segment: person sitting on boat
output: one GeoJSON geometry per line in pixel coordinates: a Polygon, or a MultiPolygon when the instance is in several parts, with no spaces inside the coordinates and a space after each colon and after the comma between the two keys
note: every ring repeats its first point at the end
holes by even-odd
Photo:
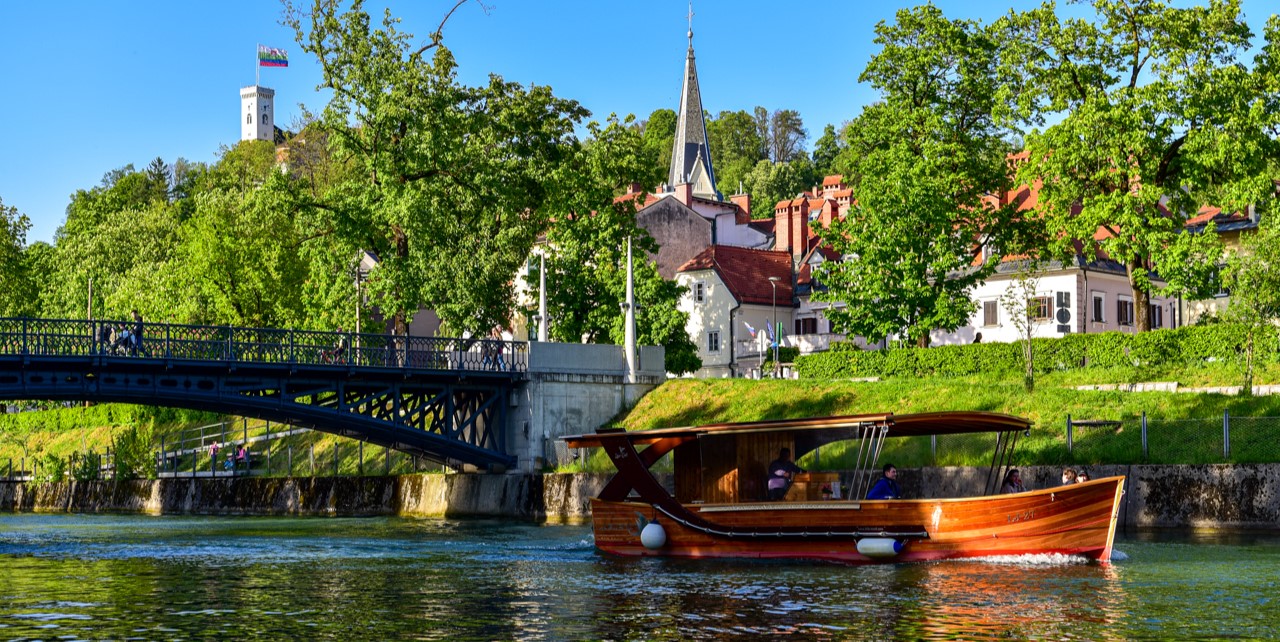
{"type": "Polygon", "coordinates": [[[799,467],[791,461],[791,452],[789,448],[781,448],[777,459],[770,463],[768,469],[769,473],[767,482],[768,498],[772,500],[780,500],[784,498],[790,486],[795,474],[805,472],[805,470],[799,467]]]}
{"type": "Polygon", "coordinates": [[[1081,483],[1089,481],[1089,476],[1087,472],[1083,469],[1081,469],[1078,474],[1076,478],[1076,482],[1081,483]]]}
{"type": "Polygon", "coordinates": [[[1076,483],[1077,479],[1077,474],[1073,469],[1069,468],[1064,468],[1062,475],[1062,484],[1065,485],[1076,483]]]}
{"type": "Polygon", "coordinates": [[[1011,469],[1006,475],[1004,482],[1001,488],[1001,493],[1019,493],[1025,491],[1020,475],[1020,472],[1016,469],[1011,469]]]}
{"type": "Polygon", "coordinates": [[[897,470],[893,464],[887,463],[883,468],[882,476],[872,487],[868,493],[866,498],[870,500],[877,499],[897,499],[901,498],[901,492],[897,482],[896,483],[897,470]]]}

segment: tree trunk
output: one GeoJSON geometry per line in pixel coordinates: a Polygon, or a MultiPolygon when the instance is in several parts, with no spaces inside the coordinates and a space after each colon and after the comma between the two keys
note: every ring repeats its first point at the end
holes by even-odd
{"type": "Polygon", "coordinates": [[[1134,316],[1134,323],[1136,332],[1146,332],[1151,330],[1150,305],[1150,294],[1136,285],[1136,275],[1139,270],[1146,270],[1145,266],[1140,259],[1136,259],[1127,266],[1130,287],[1133,296],[1134,316]]]}

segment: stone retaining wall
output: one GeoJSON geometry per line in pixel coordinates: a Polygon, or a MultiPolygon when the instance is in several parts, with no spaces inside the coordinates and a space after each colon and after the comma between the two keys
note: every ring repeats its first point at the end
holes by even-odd
{"type": "MultiPolygon", "coordinates": [[[[540,520],[579,520],[589,517],[589,499],[598,493],[611,476],[607,474],[496,475],[492,474],[426,474],[395,477],[243,478],[200,478],[52,484],[0,482],[0,512],[117,512],[155,514],[273,515],[323,516],[328,515],[493,516],[540,520]]],[[[1149,466],[1091,466],[1088,471],[1095,478],[1112,475],[1126,475],[1126,492],[1119,521],[1127,527],[1220,528],[1280,529],[1280,464],[1247,465],[1149,466]]],[[[909,498],[980,495],[987,478],[987,468],[928,468],[900,470],[900,483],[909,498]]],[[[1061,467],[1035,466],[1021,469],[1028,489],[1059,485],[1061,467]]]]}

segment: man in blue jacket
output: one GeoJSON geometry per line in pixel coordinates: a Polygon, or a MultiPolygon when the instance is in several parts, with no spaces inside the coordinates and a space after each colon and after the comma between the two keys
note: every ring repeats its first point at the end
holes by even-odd
{"type": "Polygon", "coordinates": [[[884,499],[897,499],[901,497],[901,492],[896,481],[897,470],[893,464],[887,463],[883,468],[883,472],[882,476],[873,486],[868,493],[867,500],[884,499]]]}

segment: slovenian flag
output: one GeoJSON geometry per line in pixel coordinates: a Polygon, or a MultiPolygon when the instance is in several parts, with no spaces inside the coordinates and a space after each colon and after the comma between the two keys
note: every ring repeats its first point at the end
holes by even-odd
{"type": "Polygon", "coordinates": [[[744,324],[746,327],[751,337],[754,338],[757,336],[757,330],[744,320],[744,324]]]}
{"type": "Polygon", "coordinates": [[[271,67],[288,67],[287,53],[284,49],[273,48],[262,45],[258,45],[258,57],[260,66],[271,67]]]}

